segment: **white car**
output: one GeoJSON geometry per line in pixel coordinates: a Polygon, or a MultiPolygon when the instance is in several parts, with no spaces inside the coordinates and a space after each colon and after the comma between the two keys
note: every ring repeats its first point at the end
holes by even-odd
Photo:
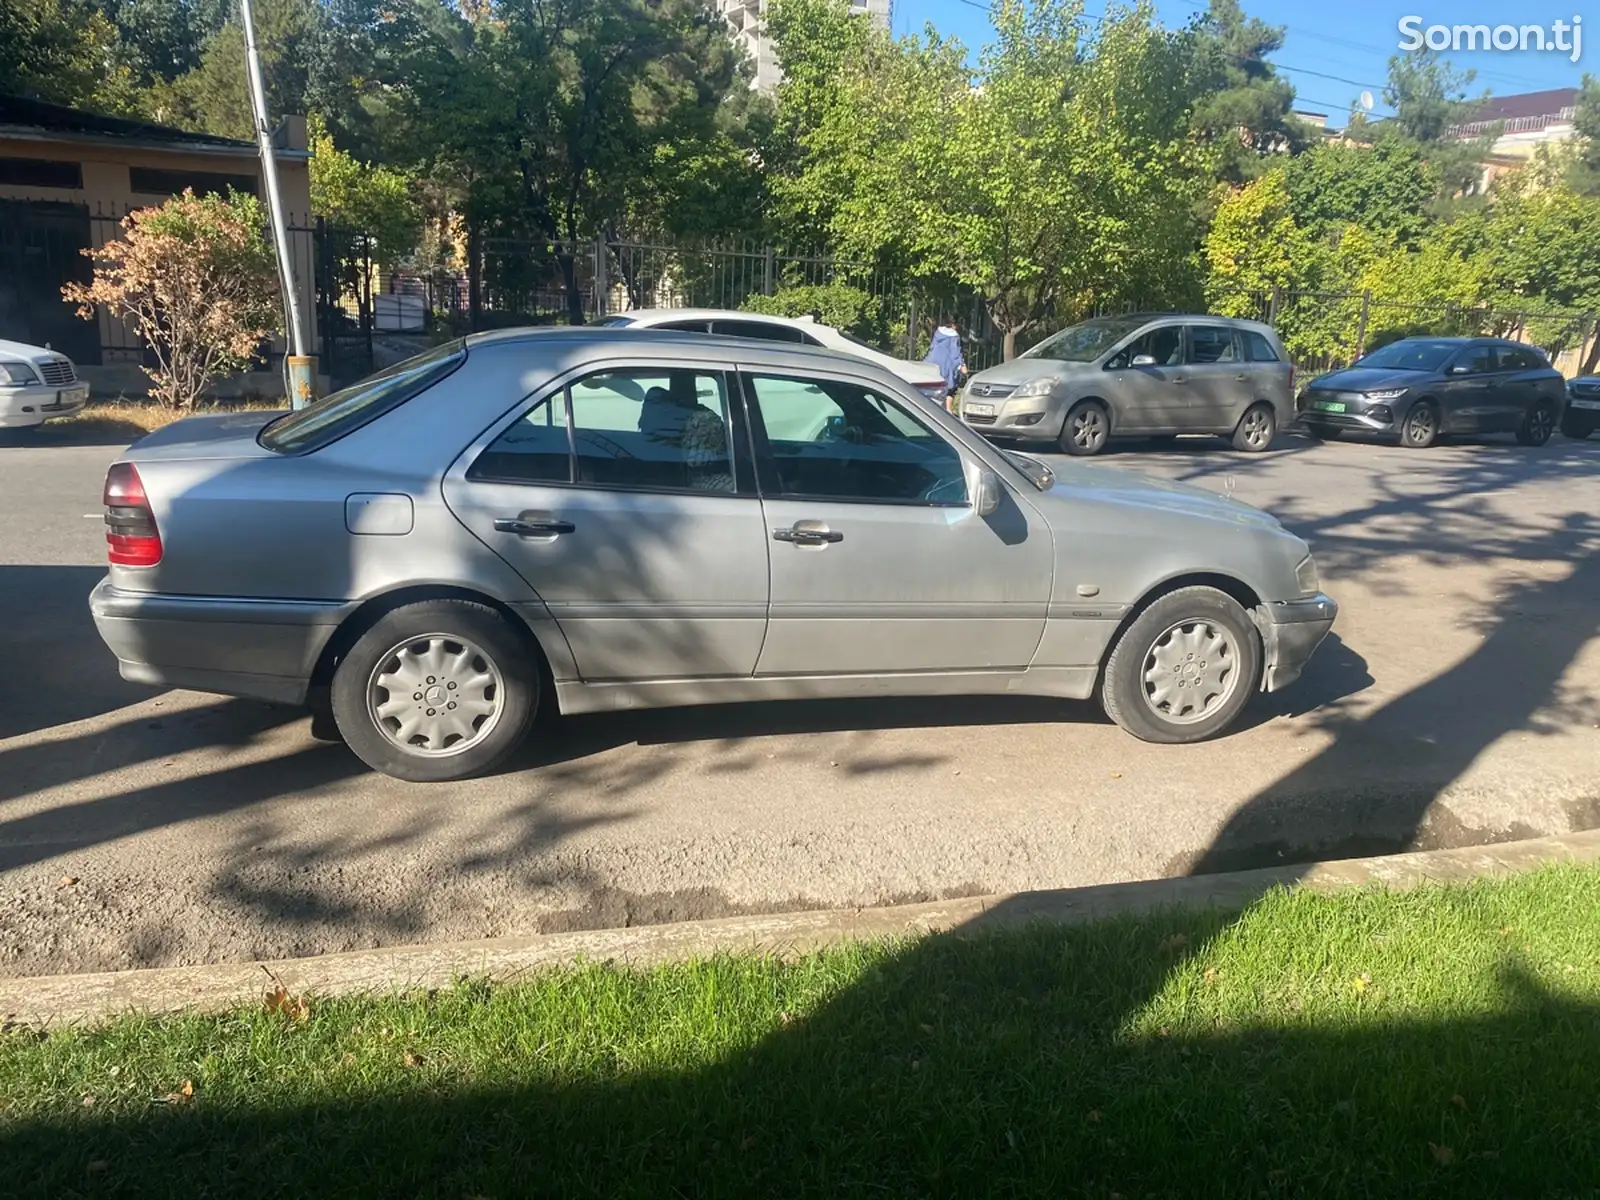
{"type": "Polygon", "coordinates": [[[42,347],[0,339],[0,428],[36,426],[51,418],[71,415],[84,407],[89,397],[89,384],[78,380],[74,364],[66,356],[42,347]]]}
{"type": "Polygon", "coordinates": [[[807,317],[791,318],[732,310],[677,308],[639,309],[611,315],[596,323],[603,326],[695,332],[815,346],[867,360],[907,381],[931,401],[942,406],[946,387],[938,368],[929,363],[900,359],[887,354],[844,332],[807,317]]]}

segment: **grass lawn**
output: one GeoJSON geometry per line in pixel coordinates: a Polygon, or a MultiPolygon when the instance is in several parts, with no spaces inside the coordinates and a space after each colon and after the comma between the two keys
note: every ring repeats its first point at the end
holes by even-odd
{"type": "Polygon", "coordinates": [[[1186,914],[853,946],[792,961],[734,957],[634,974],[596,965],[498,988],[472,982],[435,994],[383,1000],[311,1000],[305,1013],[258,1006],[217,1016],[124,1020],[95,1030],[0,1035],[0,1191],[19,1195],[338,1196],[1126,1196],[1578,1197],[1600,1194],[1600,871],[1566,866],[1508,880],[1406,893],[1273,893],[1241,917],[1186,914]]]}

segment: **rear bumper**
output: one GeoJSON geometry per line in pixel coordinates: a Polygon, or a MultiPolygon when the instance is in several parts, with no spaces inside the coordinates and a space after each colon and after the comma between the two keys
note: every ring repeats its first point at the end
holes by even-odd
{"type": "Polygon", "coordinates": [[[115,589],[106,578],[90,593],[90,607],[99,636],[118,658],[121,676],[129,681],[293,704],[304,703],[317,662],[339,624],[357,607],[357,603],[165,595],[115,589]]]}
{"type": "Polygon", "coordinates": [[[1320,593],[1314,597],[1296,601],[1264,604],[1255,610],[1257,623],[1262,633],[1265,654],[1261,689],[1268,693],[1278,691],[1297,680],[1315,651],[1331,630],[1337,616],[1338,606],[1330,597],[1320,593]]]}

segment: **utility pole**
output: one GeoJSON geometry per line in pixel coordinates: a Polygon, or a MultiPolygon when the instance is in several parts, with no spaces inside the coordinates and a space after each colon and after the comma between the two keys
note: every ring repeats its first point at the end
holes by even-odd
{"type": "Polygon", "coordinates": [[[262,164],[262,171],[281,283],[289,312],[289,353],[286,357],[290,401],[294,410],[306,407],[315,396],[316,365],[297,286],[282,205],[276,161],[268,117],[250,0],[240,0],[241,17],[245,41],[248,83],[262,164]]]}

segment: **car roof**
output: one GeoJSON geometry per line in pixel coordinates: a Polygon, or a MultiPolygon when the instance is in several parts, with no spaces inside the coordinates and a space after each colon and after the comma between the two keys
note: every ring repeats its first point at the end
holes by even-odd
{"type": "Polygon", "coordinates": [[[468,349],[505,343],[551,341],[603,344],[614,343],[620,348],[636,350],[641,346],[682,347],[689,356],[704,356],[709,348],[722,350],[735,359],[767,358],[810,359],[822,363],[869,367],[892,378],[892,374],[869,359],[831,349],[787,342],[771,342],[741,337],[672,330],[642,329],[614,326],[543,326],[539,327],[518,327],[470,334],[463,340],[468,349]]]}
{"type": "Polygon", "coordinates": [[[797,318],[748,311],[707,308],[668,308],[659,307],[624,311],[606,315],[613,317],[624,317],[637,320],[749,319],[803,327],[816,327],[818,323],[810,316],[797,318]]]}
{"type": "Polygon", "coordinates": [[[1229,317],[1217,314],[1192,313],[1179,311],[1148,311],[1120,314],[1107,314],[1085,320],[1079,324],[1114,322],[1140,324],[1161,320],[1210,323],[1263,332],[1274,332],[1269,324],[1246,318],[1229,317]]]}

